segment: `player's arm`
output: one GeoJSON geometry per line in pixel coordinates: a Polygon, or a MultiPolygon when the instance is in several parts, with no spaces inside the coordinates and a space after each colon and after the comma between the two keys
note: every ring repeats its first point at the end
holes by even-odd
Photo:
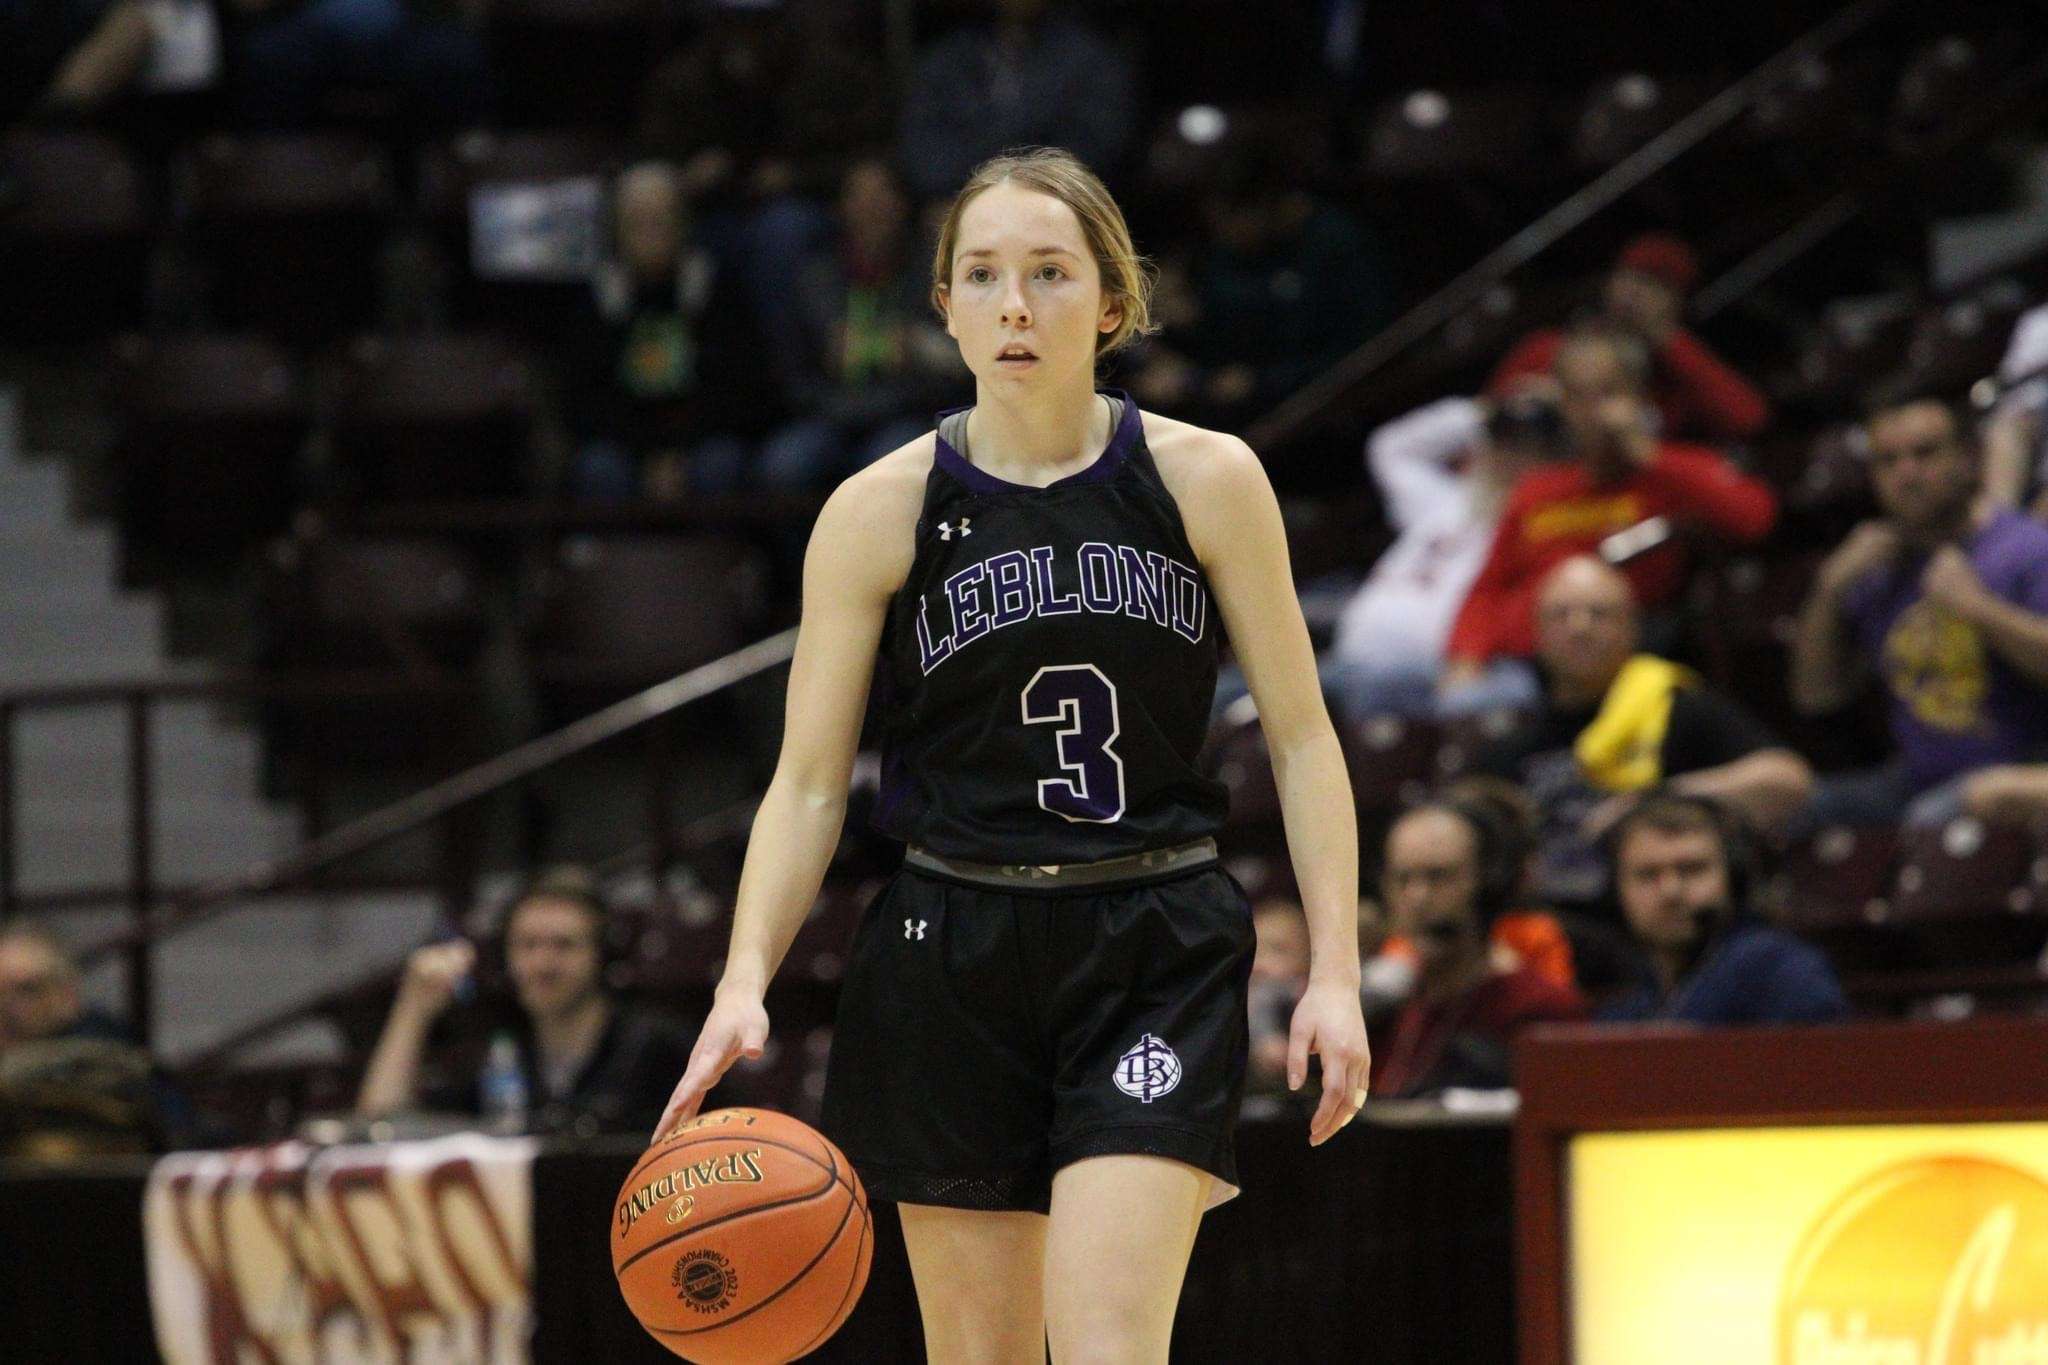
{"type": "Polygon", "coordinates": [[[814,901],[843,827],[851,775],[877,649],[890,597],[907,573],[916,502],[905,503],[905,481],[878,467],[842,484],[821,510],[805,557],[801,622],[787,690],[784,738],[777,766],[754,820],[742,871],[726,965],[692,1057],[656,1132],[694,1115],[705,1094],[739,1055],[758,1056],[767,1041],[768,1021],[762,1002],[769,982],[814,901]]]}
{"type": "Polygon", "coordinates": [[[1271,753],[1288,843],[1311,933],[1311,979],[1290,1033],[1289,1087],[1303,1083],[1310,1050],[1323,1058],[1323,1096],[1311,1126],[1311,1143],[1320,1143],[1356,1114],[1371,1067],[1360,1007],[1356,911],[1358,884],[1355,809],[1343,755],[1320,690],[1315,657],[1295,590],[1279,507],[1263,468],[1248,446],[1234,437],[1203,432],[1204,448],[1176,493],[1182,515],[1251,689],[1271,753]]]}

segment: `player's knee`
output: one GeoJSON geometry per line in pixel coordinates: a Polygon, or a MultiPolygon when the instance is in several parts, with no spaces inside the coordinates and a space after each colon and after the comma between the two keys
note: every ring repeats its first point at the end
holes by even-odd
{"type": "Polygon", "coordinates": [[[1062,1313],[1050,1326],[1055,1365],[1129,1365],[1166,1360],[1171,1327],[1171,1313],[1161,1314],[1158,1305],[1133,1296],[1103,1295],[1094,1302],[1062,1313]]]}
{"type": "Polygon", "coordinates": [[[1044,1358],[1044,1329],[1042,1321],[1023,1313],[1007,1312],[992,1304],[962,1311],[923,1312],[927,1357],[936,1365],[1016,1365],[1020,1362],[1040,1365],[1044,1358]]]}

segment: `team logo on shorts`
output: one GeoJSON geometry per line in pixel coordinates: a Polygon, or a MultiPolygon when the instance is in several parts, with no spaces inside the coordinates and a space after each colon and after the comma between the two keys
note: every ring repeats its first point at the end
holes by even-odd
{"type": "Polygon", "coordinates": [[[1182,1064],[1172,1048],[1156,1036],[1146,1032],[1136,1044],[1119,1058],[1113,1079],[1120,1091],[1147,1104],[1173,1091],[1182,1077],[1182,1064]]]}

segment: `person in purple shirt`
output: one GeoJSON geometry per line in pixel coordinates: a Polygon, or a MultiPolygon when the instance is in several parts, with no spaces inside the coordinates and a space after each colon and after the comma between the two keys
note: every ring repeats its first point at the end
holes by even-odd
{"type": "Polygon", "coordinates": [[[1806,822],[1811,827],[1892,823],[1935,824],[1965,812],[1995,818],[2011,809],[2011,790],[2037,784],[2048,756],[2048,528],[1982,496],[1977,446],[1958,412],[1938,399],[1918,398],[1881,408],[1867,423],[1870,474],[1882,516],[1857,528],[1824,563],[1800,618],[1792,659],[1792,701],[1806,714],[1826,714],[1850,702],[1873,670],[1887,691],[1897,757],[1873,770],[1821,778],[1806,822]]]}

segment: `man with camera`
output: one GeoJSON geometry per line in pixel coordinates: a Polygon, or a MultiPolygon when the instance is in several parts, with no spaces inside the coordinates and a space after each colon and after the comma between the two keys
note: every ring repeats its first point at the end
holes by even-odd
{"type": "Polygon", "coordinates": [[[1496,658],[1527,658],[1534,652],[1534,602],[1539,585],[1553,568],[1576,555],[1598,554],[1621,567],[1640,606],[1652,612],[1674,601],[1685,583],[1687,562],[1673,532],[1694,527],[1729,541],[1748,544],[1768,533],[1777,509],[1772,492],[1712,450],[1661,439],[1645,391],[1651,368],[1648,350],[1630,333],[1598,327],[1575,331],[1560,345],[1554,371],[1570,458],[1524,475],[1509,497],[1494,541],[1452,628],[1445,689],[1471,686],[1496,658]]]}

